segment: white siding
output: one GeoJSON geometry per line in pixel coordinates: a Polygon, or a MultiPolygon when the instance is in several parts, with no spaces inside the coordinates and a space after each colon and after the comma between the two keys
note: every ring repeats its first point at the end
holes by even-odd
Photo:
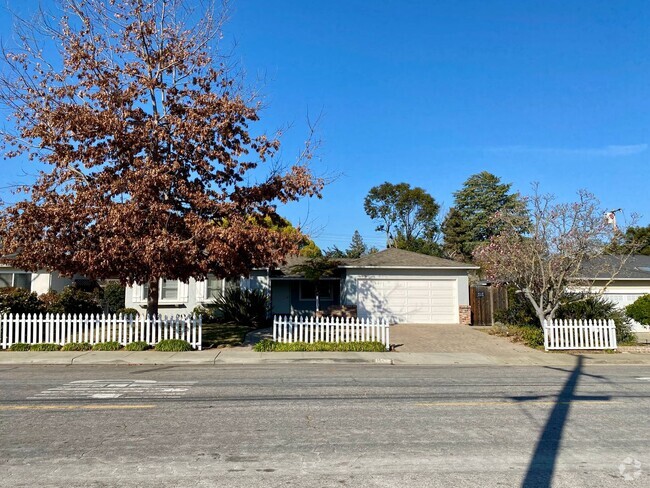
{"type": "MultiPolygon", "coordinates": [[[[603,292],[604,283],[595,282],[593,286],[589,289],[583,288],[574,288],[570,291],[581,292],[590,292],[596,294],[602,294],[603,298],[614,302],[619,308],[623,309],[644,294],[650,294],[650,282],[641,280],[619,280],[612,282],[603,292]]],[[[646,332],[650,329],[638,323],[633,321],[633,325],[632,330],[636,332],[646,332]]]]}
{"type": "Polygon", "coordinates": [[[458,305],[469,305],[468,277],[466,270],[414,269],[373,269],[347,268],[341,294],[342,302],[347,305],[356,305],[361,315],[375,316],[381,312],[394,322],[433,323],[459,323],[458,305]]]}
{"type": "MultiPolygon", "coordinates": [[[[177,298],[169,300],[159,300],[159,307],[160,313],[166,315],[191,313],[196,307],[212,301],[213,297],[206,297],[206,286],[205,281],[197,281],[193,278],[187,283],[179,282],[177,298]]],[[[132,287],[126,287],[125,296],[125,304],[126,308],[132,308],[138,310],[141,314],[145,314],[146,308],[147,298],[143,292],[143,285],[136,285],[132,287]]]]}

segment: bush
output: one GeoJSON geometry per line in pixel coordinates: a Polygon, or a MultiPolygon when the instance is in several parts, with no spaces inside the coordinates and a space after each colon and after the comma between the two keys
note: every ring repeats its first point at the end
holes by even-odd
{"type": "Polygon", "coordinates": [[[650,325],[650,294],[645,294],[626,307],[626,312],[629,317],[638,322],[645,325],[650,325]]]}
{"type": "Polygon", "coordinates": [[[199,316],[201,317],[203,322],[209,322],[214,320],[215,318],[212,310],[203,306],[198,305],[194,308],[192,312],[192,315],[199,316]]]}
{"type": "Polygon", "coordinates": [[[139,315],[139,311],[133,308],[121,308],[116,311],[117,314],[132,316],[134,316],[139,315]]]}
{"type": "Polygon", "coordinates": [[[102,313],[102,309],[95,295],[92,293],[84,291],[74,286],[66,286],[62,292],[58,293],[54,291],[41,295],[40,299],[44,304],[46,313],[65,314],[95,314],[102,313]]]}
{"type": "Polygon", "coordinates": [[[39,343],[37,344],[32,344],[30,347],[30,351],[57,351],[61,350],[61,346],[59,344],[51,343],[39,343]]]}
{"type": "Polygon", "coordinates": [[[539,320],[533,307],[527,298],[521,293],[517,293],[515,289],[511,287],[508,290],[508,302],[509,306],[507,309],[498,311],[494,313],[494,320],[505,324],[534,326],[539,326],[539,320]]]}
{"type": "Polygon", "coordinates": [[[143,351],[147,350],[151,347],[147,342],[141,341],[137,341],[128,344],[123,348],[127,351],[143,351]]]}
{"type": "Polygon", "coordinates": [[[544,347],[544,335],[543,330],[540,326],[532,325],[499,324],[492,327],[489,332],[490,334],[509,338],[515,342],[519,342],[533,348],[544,347]]]}
{"type": "Polygon", "coordinates": [[[265,339],[254,345],[253,349],[257,352],[313,352],[320,351],[343,352],[386,352],[386,346],[379,342],[361,342],[339,343],[320,342],[310,343],[301,342],[287,343],[280,343],[265,339]]]}
{"type": "Polygon", "coordinates": [[[121,350],[122,346],[119,342],[115,341],[110,341],[108,342],[98,343],[93,346],[92,349],[94,351],[116,351],[121,350]]]}
{"type": "Polygon", "coordinates": [[[608,320],[613,320],[616,328],[617,343],[622,345],[631,344],[635,344],[637,341],[636,337],[631,330],[631,323],[624,311],[618,308],[615,303],[600,296],[591,296],[573,295],[570,302],[561,306],[556,313],[556,319],[608,320]]]}
{"type": "MultiPolygon", "coordinates": [[[[586,296],[578,294],[566,296],[568,302],[559,307],[555,315],[556,319],[608,320],[613,319],[616,327],[617,343],[624,345],[636,342],[636,337],[631,330],[631,324],[628,318],[622,310],[618,309],[614,303],[599,296],[586,296]]],[[[502,322],[507,325],[528,327],[542,332],[537,316],[530,302],[522,295],[509,290],[508,298],[511,305],[506,311],[495,312],[495,320],[502,322]]],[[[529,337],[531,344],[537,344],[536,332],[524,331],[529,337]]],[[[514,329],[510,333],[518,336],[522,334],[514,329]]],[[[519,342],[528,342],[522,338],[519,342]]],[[[540,345],[543,345],[543,335],[540,345]]]]}
{"type": "Polygon", "coordinates": [[[39,299],[36,293],[33,293],[27,290],[18,288],[0,288],[0,314],[7,313],[20,314],[39,313],[43,312],[43,304],[39,299]]]}
{"type": "Polygon", "coordinates": [[[191,351],[192,348],[188,341],[176,339],[168,339],[166,340],[162,340],[155,345],[154,350],[162,352],[178,352],[191,351]]]}
{"type": "Polygon", "coordinates": [[[230,322],[235,324],[252,328],[261,328],[265,326],[269,310],[269,300],[267,295],[264,291],[258,290],[249,290],[237,288],[232,288],[226,290],[222,296],[215,298],[214,303],[214,308],[222,317],[225,322],[230,322]]]}
{"type": "Polygon", "coordinates": [[[24,343],[15,343],[10,346],[9,350],[12,351],[29,351],[30,349],[30,344],[24,343]]]}
{"type": "Polygon", "coordinates": [[[125,308],[125,289],[120,283],[108,283],[103,288],[103,293],[102,304],[105,312],[111,314],[118,313],[118,310],[125,308]]]}
{"type": "Polygon", "coordinates": [[[89,351],[92,349],[92,345],[90,343],[86,342],[71,342],[73,343],[68,343],[64,345],[61,349],[63,351],[89,351]]]}

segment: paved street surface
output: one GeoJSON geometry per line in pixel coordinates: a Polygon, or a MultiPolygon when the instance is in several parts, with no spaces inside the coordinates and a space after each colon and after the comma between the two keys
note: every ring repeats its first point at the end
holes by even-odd
{"type": "Polygon", "coordinates": [[[583,366],[578,360],[573,367],[513,366],[401,366],[358,364],[286,364],[199,366],[0,366],[0,487],[276,487],[283,486],[336,487],[493,487],[619,487],[650,486],[650,369],[646,366],[583,366]]]}

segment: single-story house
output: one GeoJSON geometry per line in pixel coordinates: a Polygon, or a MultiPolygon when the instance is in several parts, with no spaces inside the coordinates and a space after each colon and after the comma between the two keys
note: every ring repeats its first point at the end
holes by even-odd
{"type": "MultiPolygon", "coordinates": [[[[469,272],[479,268],[473,265],[392,248],[356,259],[341,259],[334,275],[324,278],[318,283],[320,310],[342,305],[356,307],[357,315],[363,318],[382,318],[394,323],[427,323],[470,324],[469,293],[469,272]]],[[[278,268],[255,269],[250,275],[239,280],[242,288],[263,290],[270,294],[273,315],[295,314],[299,315],[314,314],[316,306],[315,284],[292,270],[294,266],[304,263],[306,258],[290,257],[285,265],[278,268]]],[[[196,306],[208,303],[225,290],[228,281],[210,277],[205,281],[190,280],[188,284],[174,280],[160,280],[160,310],[162,314],[191,312],[196,306]]],[[[126,289],[126,307],[135,308],[143,312],[146,308],[146,285],[137,285],[126,289]]]]}
{"type": "MultiPolygon", "coordinates": [[[[623,309],[644,294],[650,294],[650,256],[640,255],[631,255],[621,264],[622,259],[618,256],[602,256],[587,263],[583,268],[582,279],[586,282],[592,284],[585,290],[585,286],[576,288],[576,291],[588,291],[592,293],[602,294],[603,298],[612,301],[619,307],[623,309]]],[[[633,331],[647,331],[648,329],[637,323],[634,323],[633,331]]]]}
{"type": "Polygon", "coordinates": [[[12,266],[8,264],[0,264],[0,288],[6,288],[11,287],[25,289],[40,295],[48,292],[52,290],[57,291],[62,291],[64,287],[73,284],[75,280],[63,277],[59,273],[45,271],[29,272],[12,266]]]}
{"type": "MultiPolygon", "coordinates": [[[[222,294],[232,282],[209,275],[207,280],[200,280],[190,279],[188,283],[177,280],[160,280],[159,289],[159,312],[163,315],[170,315],[192,313],[196,307],[204,306],[212,302],[214,298],[222,294]]],[[[136,309],[143,315],[146,311],[148,291],[148,284],[126,287],[125,296],[125,307],[136,309]]]]}
{"type": "MultiPolygon", "coordinates": [[[[469,272],[479,268],[474,265],[392,248],[358,258],[340,260],[336,275],[322,279],[319,285],[319,295],[320,309],[341,305],[355,307],[359,318],[382,318],[394,323],[452,324],[470,324],[469,291],[469,272]]],[[[305,258],[292,258],[283,266],[277,269],[255,270],[242,286],[270,290],[272,314],[309,314],[315,311],[315,296],[314,283],[293,272],[291,267],[304,262],[305,258]]]]}

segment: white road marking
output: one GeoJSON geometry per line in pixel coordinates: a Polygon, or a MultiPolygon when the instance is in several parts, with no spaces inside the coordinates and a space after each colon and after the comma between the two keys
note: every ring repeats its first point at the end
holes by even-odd
{"type": "Polygon", "coordinates": [[[141,399],[164,398],[179,398],[188,391],[190,387],[196,383],[195,381],[169,381],[137,380],[78,380],[45,390],[32,397],[27,398],[31,400],[56,399],[141,399]]]}
{"type": "Polygon", "coordinates": [[[650,377],[639,377],[635,379],[640,380],[650,381],[650,377]]]}

